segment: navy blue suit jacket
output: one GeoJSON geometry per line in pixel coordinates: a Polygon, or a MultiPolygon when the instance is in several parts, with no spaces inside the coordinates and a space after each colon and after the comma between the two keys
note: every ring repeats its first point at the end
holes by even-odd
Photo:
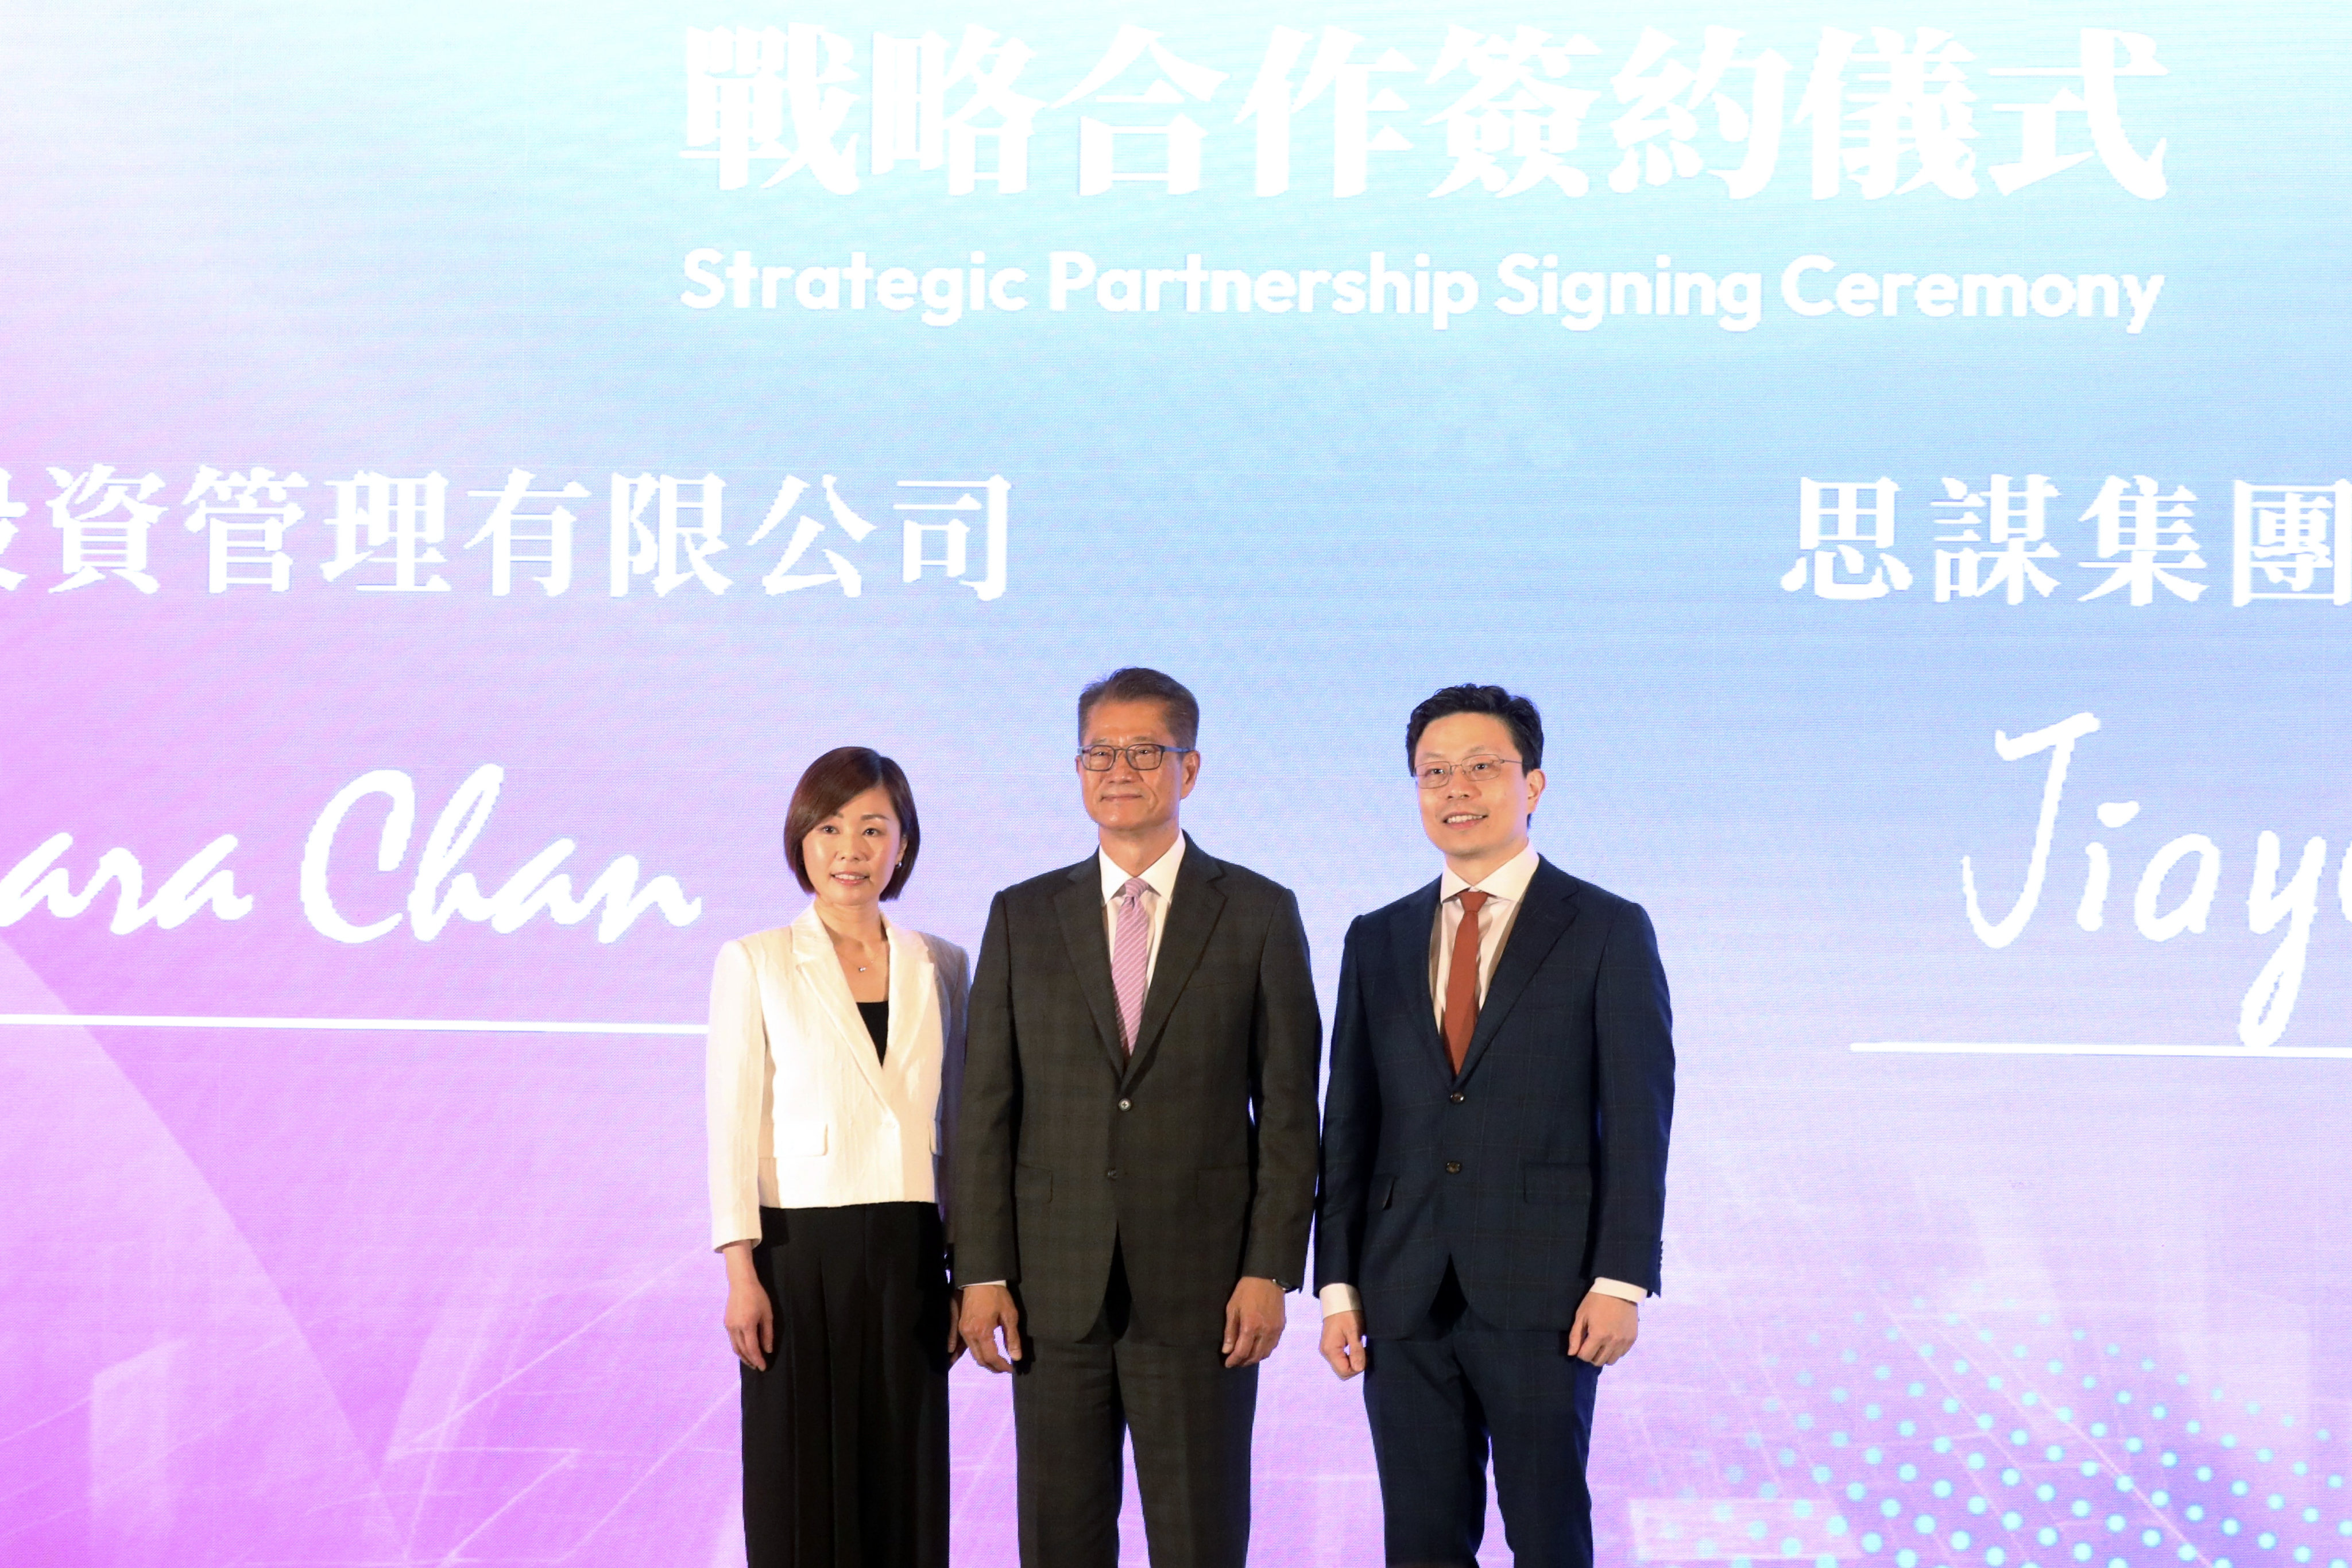
{"type": "Polygon", "coordinates": [[[1541,862],[1496,967],[1461,1072],[1453,1072],[1434,1016],[1428,966],[1439,883],[1354,921],[1346,937],[1326,1106],[1317,1232],[1318,1284],[1352,1283],[1364,1298],[1367,1333],[1375,1337],[1410,1333],[1424,1319],[1451,1260],[1471,1309],[1497,1328],[1567,1329],[1594,1277],[1659,1291],[1663,1202],[1675,1072],[1669,996],[1650,920],[1639,905],[1571,876],[1541,862]]]}

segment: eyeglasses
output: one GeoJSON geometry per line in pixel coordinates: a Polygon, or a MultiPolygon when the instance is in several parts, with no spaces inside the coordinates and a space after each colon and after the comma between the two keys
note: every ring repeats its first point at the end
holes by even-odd
{"type": "Polygon", "coordinates": [[[1468,782],[1481,786],[1502,778],[1507,768],[1517,765],[1520,759],[1479,758],[1462,764],[1433,764],[1416,770],[1414,778],[1423,790],[1434,790],[1444,788],[1457,772],[1468,782]]]}
{"type": "Polygon", "coordinates": [[[1080,767],[1087,771],[1108,771],[1122,755],[1137,771],[1152,771],[1160,768],[1164,756],[1190,754],[1192,748],[1164,746],[1155,743],[1140,743],[1128,746],[1099,745],[1085,747],[1076,754],[1080,767]]]}

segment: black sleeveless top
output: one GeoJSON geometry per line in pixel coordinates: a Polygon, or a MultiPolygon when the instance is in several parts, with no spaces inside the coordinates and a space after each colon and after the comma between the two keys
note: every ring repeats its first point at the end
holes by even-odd
{"type": "Polygon", "coordinates": [[[874,1002],[859,1002],[856,1004],[875,1046],[878,1061],[887,1061],[887,1043],[889,1005],[887,999],[874,1002]]]}

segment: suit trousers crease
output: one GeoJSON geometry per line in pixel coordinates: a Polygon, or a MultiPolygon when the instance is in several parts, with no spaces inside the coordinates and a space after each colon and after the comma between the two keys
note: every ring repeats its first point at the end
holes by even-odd
{"type": "Polygon", "coordinates": [[[775,1343],[766,1372],[741,1369],[743,1508],[749,1568],[943,1568],[948,1560],[949,1453],[946,1343],[949,1310],[939,1211],[927,1203],[878,1203],[827,1207],[761,1210],[762,1238],[753,1260],[774,1312],[775,1343]]]}
{"type": "Polygon", "coordinates": [[[1562,1331],[1496,1329],[1470,1308],[1451,1263],[1426,1318],[1410,1333],[1382,1338],[1372,1345],[1364,1390],[1383,1503],[1387,1560],[1391,1568],[1474,1568],[1486,1518],[1486,1474],[1491,1454],[1497,1500],[1516,1568],[1591,1568],[1593,1546],[1586,1466],[1600,1368],[1564,1354],[1562,1331]]]}
{"type": "Polygon", "coordinates": [[[1123,1257],[1115,1249],[1103,1310],[1089,1332],[1076,1342],[1027,1339],[1013,1386],[1020,1548],[1023,1568],[1116,1568],[1119,1555],[1118,1526],[1123,1488],[1122,1439],[1131,1437],[1151,1568],[1244,1568],[1250,1528],[1250,1459],[1258,1368],[1226,1369],[1220,1347],[1144,1343],[1129,1333],[1129,1301],[1123,1257]]]}

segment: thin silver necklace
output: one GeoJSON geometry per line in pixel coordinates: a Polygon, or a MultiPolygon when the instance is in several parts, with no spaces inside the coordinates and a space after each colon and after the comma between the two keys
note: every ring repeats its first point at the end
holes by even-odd
{"type": "Polygon", "coordinates": [[[870,966],[860,965],[856,967],[856,972],[860,974],[867,972],[870,966]]]}
{"type": "Polygon", "coordinates": [[[866,973],[871,966],[865,965],[860,965],[856,967],[856,973],[866,973]]]}

